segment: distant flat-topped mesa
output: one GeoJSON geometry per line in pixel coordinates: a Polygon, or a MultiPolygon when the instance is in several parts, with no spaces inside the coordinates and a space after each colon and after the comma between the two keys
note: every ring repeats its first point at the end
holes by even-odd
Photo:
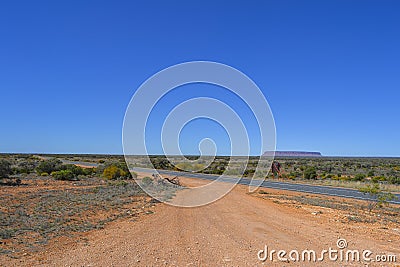
{"type": "MultiPolygon", "coordinates": [[[[319,152],[313,152],[295,151],[275,151],[275,158],[276,157],[322,157],[322,154],[319,152]]],[[[265,156],[272,156],[274,153],[273,151],[267,151],[262,155],[265,156]]]]}

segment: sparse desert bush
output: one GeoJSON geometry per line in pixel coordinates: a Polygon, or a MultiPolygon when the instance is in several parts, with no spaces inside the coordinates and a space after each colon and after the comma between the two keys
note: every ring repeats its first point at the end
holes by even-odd
{"type": "Polygon", "coordinates": [[[386,181],[386,177],[382,176],[374,176],[376,177],[372,177],[371,181],[374,183],[378,183],[384,181],[386,181]]]}
{"type": "Polygon", "coordinates": [[[361,173],[357,174],[356,174],[353,179],[355,181],[361,181],[365,179],[367,177],[363,174],[359,174],[361,173]]]}
{"type": "Polygon", "coordinates": [[[128,173],[115,165],[111,165],[111,166],[106,167],[103,172],[103,177],[110,180],[117,179],[122,179],[127,177],[128,173]]]}
{"type": "Polygon", "coordinates": [[[392,194],[392,193],[381,190],[380,185],[376,183],[374,184],[365,186],[365,187],[359,189],[359,191],[365,194],[370,195],[373,199],[369,201],[368,208],[370,212],[374,209],[376,208],[380,208],[384,205],[388,205],[390,201],[395,199],[395,195],[392,194]]]}
{"type": "Polygon", "coordinates": [[[77,180],[77,175],[74,174],[73,171],[69,170],[59,170],[61,171],[56,171],[51,173],[51,176],[55,178],[57,180],[69,180],[67,181],[77,180]]]}
{"type": "MultiPolygon", "coordinates": [[[[21,251],[26,252],[36,251],[43,245],[53,238],[65,236],[73,236],[75,232],[85,232],[90,230],[103,228],[106,223],[121,218],[127,218],[135,216],[135,210],[143,207],[147,210],[152,205],[142,190],[136,183],[129,181],[112,181],[106,184],[99,179],[94,178],[79,182],[80,186],[67,190],[58,187],[63,185],[56,181],[48,185],[53,189],[42,188],[38,191],[36,186],[26,186],[26,193],[18,194],[3,194],[0,198],[0,206],[8,208],[0,209],[0,247],[0,255],[3,256],[7,254],[11,257],[19,257],[21,251]],[[6,243],[4,239],[8,239],[6,243]]],[[[41,181],[47,181],[46,177],[41,181]]]]}
{"type": "Polygon", "coordinates": [[[41,162],[36,168],[37,173],[51,173],[57,171],[58,171],[61,169],[62,163],[59,159],[49,159],[51,160],[46,160],[41,162]]]}
{"type": "Polygon", "coordinates": [[[127,164],[123,161],[124,162],[121,161],[117,162],[111,162],[104,165],[101,165],[97,167],[94,171],[95,171],[100,175],[107,179],[130,179],[135,178],[137,177],[136,173],[133,172],[131,173],[128,168],[127,164]]]}
{"type": "Polygon", "coordinates": [[[396,184],[399,185],[400,183],[400,177],[398,177],[392,176],[388,178],[388,182],[392,184],[396,184]]]}
{"type": "Polygon", "coordinates": [[[27,160],[25,161],[19,162],[15,168],[15,173],[20,174],[27,174],[33,172],[35,170],[37,163],[31,160],[27,160]]]}
{"type": "Polygon", "coordinates": [[[65,164],[60,167],[61,170],[68,170],[72,171],[72,172],[75,176],[82,175],[89,175],[95,173],[95,168],[82,168],[82,167],[71,164],[65,164]]]}
{"type": "Polygon", "coordinates": [[[60,166],[60,169],[63,170],[68,170],[72,172],[73,174],[77,176],[78,175],[83,175],[85,174],[84,169],[78,166],[71,164],[67,164],[60,166]]]}
{"type": "Polygon", "coordinates": [[[92,175],[96,173],[96,168],[82,168],[83,170],[83,175],[92,175]]]}
{"type": "Polygon", "coordinates": [[[317,173],[315,167],[307,167],[304,171],[303,177],[306,179],[310,180],[311,179],[316,179],[317,177],[317,173]]]}
{"type": "Polygon", "coordinates": [[[0,162],[0,179],[7,178],[12,174],[12,172],[11,163],[9,161],[1,159],[0,162]]]}
{"type": "Polygon", "coordinates": [[[350,181],[353,179],[351,177],[344,175],[345,176],[341,176],[340,179],[342,181],[350,181]]]}

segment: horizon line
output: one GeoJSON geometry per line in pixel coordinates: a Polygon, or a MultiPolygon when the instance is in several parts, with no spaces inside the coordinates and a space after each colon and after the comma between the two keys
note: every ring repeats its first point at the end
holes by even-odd
{"type": "MultiPolygon", "coordinates": [[[[126,155],[118,153],[74,153],[70,152],[66,153],[52,152],[0,152],[0,155],[66,155],[85,156],[89,156],[93,155],[100,156],[155,156],[168,156],[172,157],[177,156],[183,156],[181,155],[172,155],[158,154],[136,155],[126,155]]],[[[338,158],[400,158],[400,155],[324,155],[320,154],[322,155],[318,157],[309,156],[311,157],[305,156],[276,156],[279,158],[338,158]]],[[[263,155],[215,155],[215,157],[259,157],[263,155]]],[[[283,151],[279,150],[274,152],[310,152],[308,151],[293,151],[287,150],[283,151]]],[[[202,155],[190,154],[185,155],[186,156],[193,156],[198,157],[202,155]]],[[[211,157],[212,155],[208,155],[211,157]]],[[[272,151],[267,151],[270,152],[272,151]]]]}

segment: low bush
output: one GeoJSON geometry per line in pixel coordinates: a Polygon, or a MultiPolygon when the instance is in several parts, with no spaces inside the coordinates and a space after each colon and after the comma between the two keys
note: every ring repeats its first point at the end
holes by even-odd
{"type": "Polygon", "coordinates": [[[317,173],[315,167],[308,167],[304,170],[303,177],[306,179],[317,179],[317,173]]]}
{"type": "Polygon", "coordinates": [[[392,193],[381,190],[380,185],[378,184],[374,184],[372,185],[368,185],[365,187],[359,189],[359,191],[372,197],[373,198],[367,202],[369,202],[368,207],[370,213],[373,209],[378,208],[382,208],[383,205],[388,205],[390,201],[395,199],[396,197],[392,193]]]}
{"type": "Polygon", "coordinates": [[[62,170],[69,170],[73,172],[75,176],[82,175],[90,175],[94,173],[95,173],[95,168],[82,168],[82,167],[71,164],[65,164],[67,165],[63,165],[59,168],[62,170]]]}
{"type": "Polygon", "coordinates": [[[367,177],[363,174],[358,173],[358,174],[355,175],[353,179],[355,181],[361,181],[365,179],[367,177]]]}
{"type": "Polygon", "coordinates": [[[110,180],[119,179],[126,179],[131,177],[130,173],[115,165],[111,165],[111,166],[106,167],[103,172],[103,177],[110,180]]]}
{"type": "Polygon", "coordinates": [[[377,183],[381,182],[386,181],[386,177],[384,176],[375,176],[374,177],[373,176],[371,180],[373,183],[377,183]]]}
{"type": "Polygon", "coordinates": [[[42,173],[50,173],[61,170],[62,162],[58,159],[49,159],[51,160],[46,160],[41,162],[36,168],[37,173],[41,174],[42,173]]]}
{"type": "Polygon", "coordinates": [[[388,178],[388,182],[392,184],[395,184],[400,185],[400,177],[399,177],[392,176],[388,178]]]}
{"type": "Polygon", "coordinates": [[[12,172],[11,163],[9,161],[1,159],[0,162],[0,179],[7,178],[12,174],[12,172]]]}
{"type": "Polygon", "coordinates": [[[35,169],[37,165],[36,162],[29,160],[25,161],[19,162],[15,168],[15,172],[13,173],[20,174],[28,174],[34,172],[35,169]]]}
{"type": "Polygon", "coordinates": [[[56,171],[51,173],[52,177],[53,177],[57,180],[66,180],[70,181],[74,180],[78,180],[76,175],[70,170],[59,170],[61,171],[56,171]]]}
{"type": "Polygon", "coordinates": [[[130,179],[135,178],[137,177],[136,173],[132,172],[132,173],[129,171],[128,167],[125,162],[113,162],[111,163],[106,163],[108,164],[98,166],[94,171],[95,171],[100,175],[107,179],[130,179]]]}

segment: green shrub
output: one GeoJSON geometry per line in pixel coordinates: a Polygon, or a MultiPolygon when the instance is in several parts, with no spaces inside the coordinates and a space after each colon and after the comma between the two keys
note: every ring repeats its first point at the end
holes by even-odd
{"type": "Polygon", "coordinates": [[[380,208],[384,205],[388,205],[390,201],[395,199],[396,197],[392,193],[381,190],[379,184],[374,184],[372,185],[368,185],[365,187],[359,189],[360,192],[370,195],[374,199],[367,201],[369,202],[368,207],[370,212],[375,208],[380,208]]]}
{"type": "Polygon", "coordinates": [[[348,181],[352,180],[352,178],[348,176],[344,175],[345,176],[341,176],[340,179],[342,181],[348,181]]]}
{"type": "Polygon", "coordinates": [[[113,163],[108,163],[104,165],[99,166],[95,169],[93,171],[97,172],[97,173],[107,179],[131,179],[134,175],[136,179],[136,173],[132,172],[132,175],[130,172],[125,162],[111,162],[113,163]]]}
{"type": "Polygon", "coordinates": [[[63,165],[59,168],[62,170],[71,170],[74,174],[75,176],[82,175],[90,175],[94,173],[95,173],[95,168],[82,168],[82,167],[71,164],[65,164],[67,165],[63,165]]]}
{"type": "Polygon", "coordinates": [[[367,177],[363,174],[358,173],[358,174],[355,175],[353,179],[355,181],[361,181],[365,179],[367,177]]]}
{"type": "Polygon", "coordinates": [[[103,172],[103,177],[110,180],[125,178],[126,178],[128,174],[122,169],[116,166],[117,165],[112,165],[107,167],[106,167],[103,172]]]}
{"type": "Polygon", "coordinates": [[[0,179],[4,178],[8,178],[12,173],[11,163],[9,161],[1,159],[0,162],[0,179]]]}
{"type": "Polygon", "coordinates": [[[42,172],[41,174],[40,172],[40,176],[48,176],[50,175],[46,172],[42,172]]]}
{"type": "Polygon", "coordinates": [[[19,162],[15,170],[15,173],[23,174],[27,174],[32,172],[34,171],[36,167],[36,163],[29,160],[26,161],[20,162],[19,162]]]}
{"type": "Polygon", "coordinates": [[[400,184],[400,177],[398,177],[392,176],[388,178],[388,182],[392,184],[400,184]]]}
{"type": "Polygon", "coordinates": [[[304,171],[303,177],[306,179],[316,179],[317,177],[317,173],[315,167],[307,167],[304,171]]]}
{"type": "Polygon", "coordinates": [[[77,176],[70,170],[59,170],[61,171],[56,171],[51,173],[52,176],[57,180],[67,180],[71,181],[73,180],[77,180],[77,176]]]}
{"type": "Polygon", "coordinates": [[[92,167],[94,168],[83,168],[83,172],[84,174],[82,175],[91,175],[96,173],[96,168],[92,167]]]}
{"type": "Polygon", "coordinates": [[[36,168],[37,173],[51,173],[57,171],[58,171],[61,169],[62,163],[59,159],[49,159],[51,160],[46,160],[41,162],[36,168]]]}
{"type": "Polygon", "coordinates": [[[384,176],[374,176],[374,178],[373,176],[371,180],[373,183],[377,183],[382,181],[386,181],[386,177],[384,176]]]}

